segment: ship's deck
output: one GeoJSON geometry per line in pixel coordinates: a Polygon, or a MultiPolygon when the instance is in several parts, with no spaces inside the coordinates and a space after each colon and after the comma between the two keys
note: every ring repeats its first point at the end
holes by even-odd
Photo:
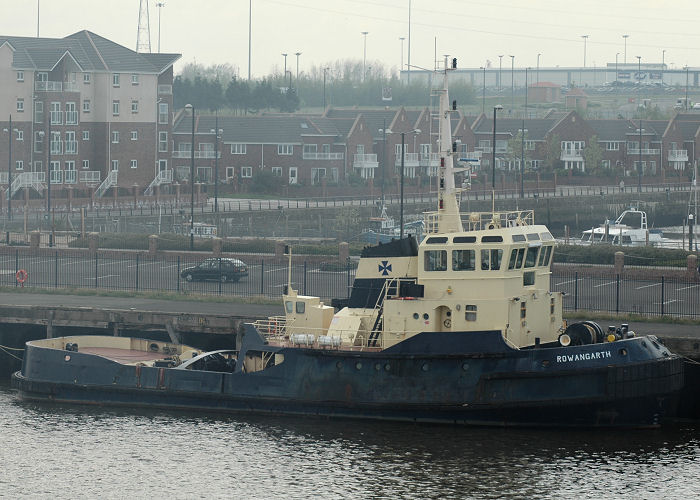
{"type": "Polygon", "coordinates": [[[159,352],[150,352],[138,350],[103,347],[80,347],[79,352],[86,354],[90,354],[100,356],[111,360],[121,364],[135,364],[140,362],[147,363],[164,358],[164,354],[159,352]]]}

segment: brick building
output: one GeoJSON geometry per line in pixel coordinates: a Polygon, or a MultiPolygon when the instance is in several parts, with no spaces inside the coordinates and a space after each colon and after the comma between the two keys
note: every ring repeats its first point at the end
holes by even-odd
{"type": "MultiPolygon", "coordinates": [[[[3,129],[11,132],[12,138],[0,139],[0,155],[6,157],[10,140],[12,147],[12,163],[9,173],[12,177],[11,197],[28,199],[46,196],[47,180],[51,182],[51,195],[59,203],[70,198],[93,200],[103,197],[140,194],[170,179],[173,64],[180,54],[140,54],[86,30],[62,38],[0,37],[0,120],[3,129]]],[[[8,184],[8,171],[0,174],[0,184],[8,184]]]]}

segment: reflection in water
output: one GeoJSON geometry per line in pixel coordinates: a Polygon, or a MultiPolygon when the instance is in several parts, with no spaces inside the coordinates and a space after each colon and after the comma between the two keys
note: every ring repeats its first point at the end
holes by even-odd
{"type": "Polygon", "coordinates": [[[468,428],[323,419],[201,414],[39,404],[19,401],[5,384],[0,387],[0,429],[2,433],[0,491],[7,496],[58,497],[153,497],[310,498],[624,498],[693,497],[700,482],[700,448],[696,427],[688,426],[658,431],[594,431],[586,432],[468,428]]]}

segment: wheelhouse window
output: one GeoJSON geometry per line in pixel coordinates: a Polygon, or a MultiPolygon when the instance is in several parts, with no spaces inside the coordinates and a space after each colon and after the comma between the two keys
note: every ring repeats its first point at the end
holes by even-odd
{"type": "Polygon", "coordinates": [[[481,270],[499,270],[501,265],[503,250],[501,249],[485,249],[481,251],[481,270]]]}
{"type": "Polygon", "coordinates": [[[529,247],[527,251],[525,259],[525,268],[535,267],[537,261],[537,257],[539,249],[539,247],[529,247]]]}
{"type": "Polygon", "coordinates": [[[513,249],[511,252],[508,269],[510,270],[517,269],[521,269],[525,252],[524,247],[519,249],[513,249]]]}
{"type": "Polygon", "coordinates": [[[467,270],[471,271],[475,270],[475,262],[476,254],[475,250],[463,249],[465,250],[452,250],[452,270],[457,271],[463,271],[467,270]]]}
{"type": "Polygon", "coordinates": [[[447,250],[430,250],[425,252],[424,263],[424,267],[425,271],[447,271],[447,250]]]}
{"type": "Polygon", "coordinates": [[[553,247],[549,245],[543,247],[540,253],[540,255],[538,265],[541,266],[548,266],[552,252],[553,247]]]}

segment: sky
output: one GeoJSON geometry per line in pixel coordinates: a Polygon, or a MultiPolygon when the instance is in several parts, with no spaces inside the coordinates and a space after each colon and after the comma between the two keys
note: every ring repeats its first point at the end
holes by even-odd
{"type": "MultiPolygon", "coordinates": [[[[151,52],[158,52],[158,20],[160,12],[160,52],[181,53],[182,57],[175,67],[176,72],[186,63],[195,62],[206,65],[227,63],[238,68],[242,78],[248,75],[248,30],[249,1],[252,5],[252,47],[251,70],[253,78],[284,70],[284,53],[288,53],[287,69],[295,71],[298,51],[299,73],[343,59],[365,60],[368,67],[379,62],[389,69],[408,64],[409,2],[411,18],[410,29],[411,65],[433,70],[436,53],[442,62],[444,53],[458,58],[459,67],[498,67],[501,54],[503,68],[510,68],[512,54],[515,67],[536,67],[539,53],[541,67],[583,66],[584,60],[589,68],[625,59],[625,34],[627,62],[660,64],[663,60],[669,67],[700,66],[700,3],[687,0],[664,2],[657,0],[239,0],[160,0],[165,6],[157,9],[155,0],[149,0],[151,52]]],[[[132,49],[136,48],[139,8],[139,0],[0,0],[0,35],[36,36],[38,11],[40,36],[59,38],[86,29],[132,49]]]]}

